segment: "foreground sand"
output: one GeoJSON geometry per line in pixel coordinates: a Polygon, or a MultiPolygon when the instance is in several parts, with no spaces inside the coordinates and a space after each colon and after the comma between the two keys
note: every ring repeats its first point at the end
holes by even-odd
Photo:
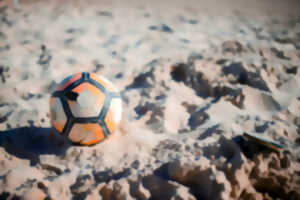
{"type": "Polygon", "coordinates": [[[121,1],[82,2],[78,1],[66,1],[62,4],[36,1],[27,1],[14,8],[11,2],[0,1],[0,199],[135,199],[300,199],[300,34],[298,5],[294,2],[266,1],[249,3],[243,6],[243,2],[231,1],[221,3],[168,1],[163,2],[121,1]],[[72,146],[50,128],[48,106],[50,94],[65,76],[82,71],[89,71],[106,76],[120,88],[124,102],[124,113],[121,127],[111,139],[92,147],[72,146]],[[277,152],[243,139],[242,133],[254,133],[277,142],[285,146],[284,150],[277,152]]]}

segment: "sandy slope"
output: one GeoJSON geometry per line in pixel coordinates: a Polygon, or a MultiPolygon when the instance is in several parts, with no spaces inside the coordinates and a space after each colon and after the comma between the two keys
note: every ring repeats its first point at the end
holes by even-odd
{"type": "Polygon", "coordinates": [[[11,2],[0,1],[0,195],[1,199],[207,199],[300,199],[300,68],[300,32],[299,27],[300,19],[297,1],[224,1],[220,2],[200,1],[88,1],[54,1],[48,2],[22,0],[16,9],[11,2]],[[92,147],[72,146],[50,128],[48,106],[50,94],[64,77],[80,71],[89,71],[106,76],[120,88],[124,102],[124,113],[121,127],[111,139],[92,147]],[[246,132],[257,134],[286,146],[282,152],[275,152],[244,139],[241,135],[246,132]]]}

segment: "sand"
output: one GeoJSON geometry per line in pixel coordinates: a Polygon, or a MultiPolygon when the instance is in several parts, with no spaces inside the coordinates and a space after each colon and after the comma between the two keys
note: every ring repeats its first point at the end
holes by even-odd
{"type": "Polygon", "coordinates": [[[134,1],[56,1],[20,0],[18,5],[2,0],[0,4],[0,199],[90,199],[191,199],[243,199],[300,199],[300,26],[299,3],[295,1],[241,1],[231,0],[219,2],[213,1],[134,1]],[[107,140],[91,147],[73,146],[50,127],[49,98],[59,82],[66,76],[83,71],[94,72],[111,80],[121,91],[124,109],[121,125],[114,135],[107,140]],[[277,151],[243,138],[244,133],[254,134],[280,144],[283,148],[277,151]]]}

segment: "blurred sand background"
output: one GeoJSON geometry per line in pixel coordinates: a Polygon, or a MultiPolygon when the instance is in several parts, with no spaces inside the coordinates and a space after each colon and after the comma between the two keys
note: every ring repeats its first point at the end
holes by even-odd
{"type": "Polygon", "coordinates": [[[198,0],[178,1],[136,1],[76,1],[72,0],[58,1],[19,0],[17,6],[11,1],[0,0],[0,199],[188,199],[300,199],[300,50],[300,2],[295,0],[281,1],[277,0],[251,1],[242,0],[210,1],[198,0]],[[92,147],[72,146],[50,128],[49,111],[49,97],[63,77],[82,71],[88,71],[103,75],[112,81],[121,90],[124,106],[123,121],[118,131],[108,140],[92,147]],[[287,148],[277,152],[243,138],[243,133],[249,133],[278,142],[287,148]]]}

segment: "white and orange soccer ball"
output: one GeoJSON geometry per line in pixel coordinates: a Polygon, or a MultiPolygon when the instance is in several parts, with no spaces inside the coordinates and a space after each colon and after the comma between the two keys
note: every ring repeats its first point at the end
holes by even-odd
{"type": "Polygon", "coordinates": [[[82,145],[92,145],[102,141],[116,130],[121,120],[122,110],[122,103],[120,94],[113,84],[105,78],[92,73],[84,72],[75,74],[64,79],[59,85],[56,91],[52,95],[50,101],[50,109],[51,123],[56,130],[67,137],[71,142],[82,145]]]}

